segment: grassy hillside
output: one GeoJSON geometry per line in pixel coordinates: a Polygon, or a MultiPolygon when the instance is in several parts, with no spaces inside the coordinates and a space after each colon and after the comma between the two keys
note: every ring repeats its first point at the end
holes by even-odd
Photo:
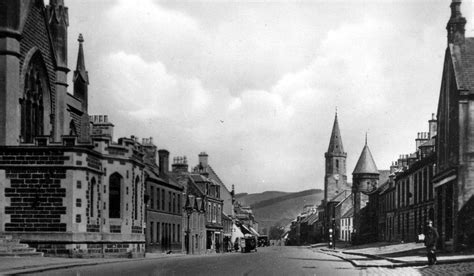
{"type": "Polygon", "coordinates": [[[267,192],[251,194],[245,193],[236,194],[235,196],[237,201],[239,201],[242,205],[247,206],[251,206],[256,203],[274,198],[276,198],[284,195],[291,194],[291,193],[276,191],[265,191],[267,192]]]}
{"type": "Polygon", "coordinates": [[[259,229],[267,228],[267,229],[276,224],[284,226],[293,220],[302,212],[305,205],[319,205],[324,195],[322,190],[311,189],[295,193],[273,192],[266,192],[258,194],[241,194],[236,199],[244,205],[249,205],[252,207],[255,217],[259,224],[259,229]],[[250,204],[246,204],[243,202],[253,202],[250,204]]]}

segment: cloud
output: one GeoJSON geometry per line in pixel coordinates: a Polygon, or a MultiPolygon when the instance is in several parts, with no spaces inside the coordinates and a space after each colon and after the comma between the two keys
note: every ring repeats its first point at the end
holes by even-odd
{"type": "Polygon", "coordinates": [[[196,164],[198,152],[205,151],[210,155],[210,162],[228,186],[235,184],[238,191],[253,192],[268,190],[292,191],[323,187],[324,171],[324,153],[327,149],[336,105],[339,111],[339,118],[344,146],[348,154],[348,179],[362,148],[365,131],[369,130],[369,145],[379,168],[385,168],[398,154],[413,151],[411,144],[416,131],[423,131],[430,113],[435,111],[445,42],[444,21],[436,17],[437,22],[425,22],[409,15],[427,9],[421,4],[410,6],[406,3],[400,7],[391,2],[383,9],[377,5],[362,6],[320,3],[300,5],[275,3],[271,5],[230,3],[198,4],[166,3],[144,0],[138,4],[132,1],[118,0],[90,20],[91,27],[100,26],[96,32],[90,32],[90,42],[86,39],[86,60],[91,80],[91,112],[109,113],[119,135],[154,136],[160,148],[165,147],[174,155],[187,155],[191,164],[196,164]]]}

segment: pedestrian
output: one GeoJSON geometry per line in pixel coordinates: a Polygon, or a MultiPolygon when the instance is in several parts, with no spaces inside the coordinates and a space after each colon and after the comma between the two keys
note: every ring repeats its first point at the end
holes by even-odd
{"type": "Polygon", "coordinates": [[[428,263],[429,265],[433,265],[437,263],[436,252],[436,247],[439,236],[437,230],[433,226],[433,222],[429,219],[425,228],[425,236],[424,243],[426,247],[427,253],[428,263]]]}

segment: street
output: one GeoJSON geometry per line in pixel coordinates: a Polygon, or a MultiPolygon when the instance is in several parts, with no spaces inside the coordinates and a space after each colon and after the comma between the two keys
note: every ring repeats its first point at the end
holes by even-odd
{"type": "Polygon", "coordinates": [[[386,267],[355,267],[350,263],[337,257],[326,254],[317,250],[304,247],[267,247],[258,249],[258,252],[244,253],[234,253],[186,256],[179,256],[164,258],[133,260],[124,259],[122,263],[114,263],[75,267],[66,269],[48,270],[38,273],[32,273],[27,275],[96,275],[105,276],[132,275],[136,276],[143,275],[238,275],[405,275],[471,275],[474,271],[474,262],[457,263],[431,266],[401,267],[396,268],[386,267]]]}
{"type": "Polygon", "coordinates": [[[112,275],[184,275],[330,275],[350,275],[359,274],[360,270],[349,263],[337,258],[302,247],[268,247],[264,248],[258,248],[258,252],[216,254],[200,256],[185,256],[173,258],[155,259],[145,259],[137,261],[126,261],[118,263],[71,268],[66,270],[58,270],[46,271],[33,275],[99,275],[103,276],[112,275]]]}

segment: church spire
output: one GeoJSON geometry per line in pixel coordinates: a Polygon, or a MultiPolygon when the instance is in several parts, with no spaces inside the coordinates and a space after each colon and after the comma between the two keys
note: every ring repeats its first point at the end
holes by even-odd
{"type": "Polygon", "coordinates": [[[342,140],[339,128],[337,110],[336,110],[334,122],[331,136],[329,146],[327,152],[329,154],[334,153],[339,154],[344,153],[343,144],[342,145],[342,140]]]}
{"type": "Polygon", "coordinates": [[[84,40],[82,34],[79,34],[78,40],[79,44],[79,48],[78,53],[76,71],[75,69],[73,78],[74,86],[74,95],[82,101],[82,107],[84,112],[87,112],[88,98],[88,86],[89,82],[88,77],[88,72],[86,71],[84,57],[83,44],[84,40]]]}
{"type": "Polygon", "coordinates": [[[74,80],[75,82],[78,77],[81,77],[83,82],[87,83],[88,85],[88,74],[85,67],[85,61],[84,57],[83,44],[84,40],[82,34],[79,34],[78,40],[79,44],[78,56],[77,61],[76,71],[74,73],[74,80]]]}
{"type": "Polygon", "coordinates": [[[453,0],[450,6],[451,10],[451,16],[448,22],[446,27],[448,34],[448,44],[452,43],[459,44],[463,43],[465,38],[465,29],[466,19],[462,16],[461,11],[461,0],[453,0]]]}

